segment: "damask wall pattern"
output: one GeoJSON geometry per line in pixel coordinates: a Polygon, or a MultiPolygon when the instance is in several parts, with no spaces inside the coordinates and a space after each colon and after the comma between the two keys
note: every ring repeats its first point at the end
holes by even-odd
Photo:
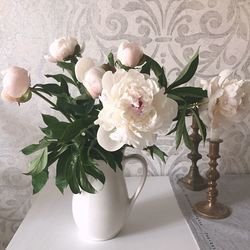
{"type": "MultiPolygon", "coordinates": [[[[169,82],[173,81],[180,70],[187,62],[191,55],[200,47],[200,65],[195,78],[189,85],[198,84],[200,78],[209,79],[225,68],[233,68],[237,77],[250,78],[250,0],[118,0],[21,0],[0,0],[0,70],[12,65],[18,65],[26,68],[30,71],[33,84],[45,82],[44,73],[57,70],[54,65],[46,63],[42,56],[48,53],[48,45],[56,38],[67,35],[75,36],[81,42],[85,41],[86,45],[85,55],[93,57],[100,63],[104,61],[107,54],[111,51],[115,53],[120,42],[124,40],[132,40],[140,43],[146,53],[154,57],[165,66],[169,82]]],[[[0,133],[0,250],[4,249],[18,227],[30,206],[32,191],[30,179],[22,174],[25,170],[28,159],[19,152],[22,147],[39,139],[40,133],[38,127],[42,125],[40,113],[51,113],[46,104],[34,97],[30,102],[20,106],[0,103],[1,124],[0,133]]],[[[221,146],[221,156],[220,167],[222,173],[250,173],[250,116],[247,116],[242,122],[223,134],[224,142],[221,146]]],[[[187,150],[182,146],[176,152],[173,135],[166,138],[159,137],[158,144],[169,156],[166,165],[157,160],[153,161],[147,157],[150,168],[149,175],[167,175],[171,169],[177,168],[184,173],[190,164],[186,158],[187,150]]],[[[206,147],[201,146],[200,150],[204,157],[200,162],[201,170],[205,171],[207,167],[206,147]]],[[[135,175],[140,174],[140,166],[131,166],[125,170],[125,175],[135,175]]]]}

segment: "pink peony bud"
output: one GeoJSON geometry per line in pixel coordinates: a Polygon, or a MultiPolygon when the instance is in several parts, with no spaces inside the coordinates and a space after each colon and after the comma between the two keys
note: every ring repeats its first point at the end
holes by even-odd
{"type": "Polygon", "coordinates": [[[57,39],[50,45],[49,49],[50,55],[46,55],[45,58],[47,61],[52,62],[58,62],[63,61],[68,57],[74,54],[75,48],[78,44],[77,40],[75,38],[69,37],[64,37],[57,39]]]}
{"type": "Polygon", "coordinates": [[[89,58],[82,58],[80,59],[79,59],[75,67],[75,72],[77,80],[82,83],[89,93],[93,98],[97,98],[101,93],[102,89],[102,77],[105,72],[105,70],[101,67],[95,66],[95,64],[93,60],[89,58]]]}
{"type": "Polygon", "coordinates": [[[99,67],[92,67],[92,68],[88,70],[85,74],[84,81],[83,83],[87,90],[93,98],[96,98],[101,94],[102,90],[102,77],[105,72],[105,71],[103,68],[99,67]]]}
{"type": "Polygon", "coordinates": [[[3,87],[1,95],[1,98],[5,101],[11,102],[15,102],[15,101],[19,102],[19,99],[26,93],[30,86],[30,78],[27,70],[24,69],[19,67],[14,66],[7,69],[3,72],[4,75],[2,83],[3,83],[3,87]]]}
{"type": "Polygon", "coordinates": [[[117,52],[117,59],[124,65],[129,67],[133,67],[137,66],[139,62],[143,55],[143,52],[139,45],[133,42],[124,42],[120,44],[120,45],[117,52]]]}

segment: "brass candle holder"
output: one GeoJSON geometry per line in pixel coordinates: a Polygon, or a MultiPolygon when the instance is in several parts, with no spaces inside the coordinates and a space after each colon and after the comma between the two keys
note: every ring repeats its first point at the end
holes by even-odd
{"type": "Polygon", "coordinates": [[[192,116],[192,122],[191,129],[192,127],[192,132],[189,136],[191,141],[193,145],[191,152],[186,156],[191,160],[192,164],[187,175],[180,179],[179,178],[178,184],[183,186],[188,189],[194,191],[199,191],[204,189],[207,188],[207,181],[200,175],[199,170],[197,165],[197,161],[201,159],[202,157],[198,150],[200,142],[201,142],[202,138],[198,131],[199,130],[198,125],[194,116],[192,116]]]}
{"type": "Polygon", "coordinates": [[[220,158],[219,151],[219,144],[223,141],[221,140],[215,140],[217,141],[208,140],[209,142],[209,152],[208,156],[210,159],[209,165],[209,169],[207,173],[208,182],[207,201],[201,201],[194,205],[194,211],[195,211],[200,215],[204,217],[215,219],[220,219],[228,217],[231,213],[231,211],[228,207],[221,203],[217,202],[218,190],[216,187],[217,185],[216,181],[219,179],[220,175],[216,168],[218,164],[216,159],[220,158]]]}

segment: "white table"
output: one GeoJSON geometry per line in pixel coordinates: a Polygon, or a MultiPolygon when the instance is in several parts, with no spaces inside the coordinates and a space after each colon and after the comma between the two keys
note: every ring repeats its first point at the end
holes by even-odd
{"type": "MultiPolygon", "coordinates": [[[[6,250],[87,250],[91,249],[98,250],[135,250],[139,249],[148,250],[184,250],[195,250],[199,248],[179,208],[173,193],[168,177],[148,177],[145,185],[130,215],[124,228],[118,236],[112,240],[100,242],[88,242],[81,239],[79,235],[71,214],[71,200],[72,194],[68,190],[62,196],[53,185],[47,185],[35,200],[30,210],[6,250]]],[[[138,182],[138,177],[127,177],[128,190],[131,194],[136,187],[138,182]]]]}

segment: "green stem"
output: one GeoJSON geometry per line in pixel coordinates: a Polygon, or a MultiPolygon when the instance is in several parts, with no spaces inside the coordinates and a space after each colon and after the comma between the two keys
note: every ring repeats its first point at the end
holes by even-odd
{"type": "Polygon", "coordinates": [[[197,103],[193,103],[188,105],[181,105],[180,104],[179,109],[189,109],[198,108],[199,109],[202,105],[206,105],[209,103],[207,102],[201,102],[203,103],[195,102],[197,103]]]}
{"type": "Polygon", "coordinates": [[[51,101],[36,90],[37,89],[31,88],[31,91],[38,96],[47,102],[53,107],[57,109],[56,110],[60,111],[67,119],[69,122],[72,122],[71,118],[61,110],[58,110],[58,108],[56,104],[55,104],[51,101]]]}
{"type": "Polygon", "coordinates": [[[56,105],[47,98],[41,94],[36,90],[33,88],[31,88],[31,91],[43,99],[51,105],[51,106],[56,107],[58,107],[56,105]]]}
{"type": "Polygon", "coordinates": [[[88,127],[85,131],[84,129],[83,132],[88,134],[92,137],[94,138],[92,139],[96,139],[96,136],[89,131],[88,129],[92,127],[88,127]]]}

